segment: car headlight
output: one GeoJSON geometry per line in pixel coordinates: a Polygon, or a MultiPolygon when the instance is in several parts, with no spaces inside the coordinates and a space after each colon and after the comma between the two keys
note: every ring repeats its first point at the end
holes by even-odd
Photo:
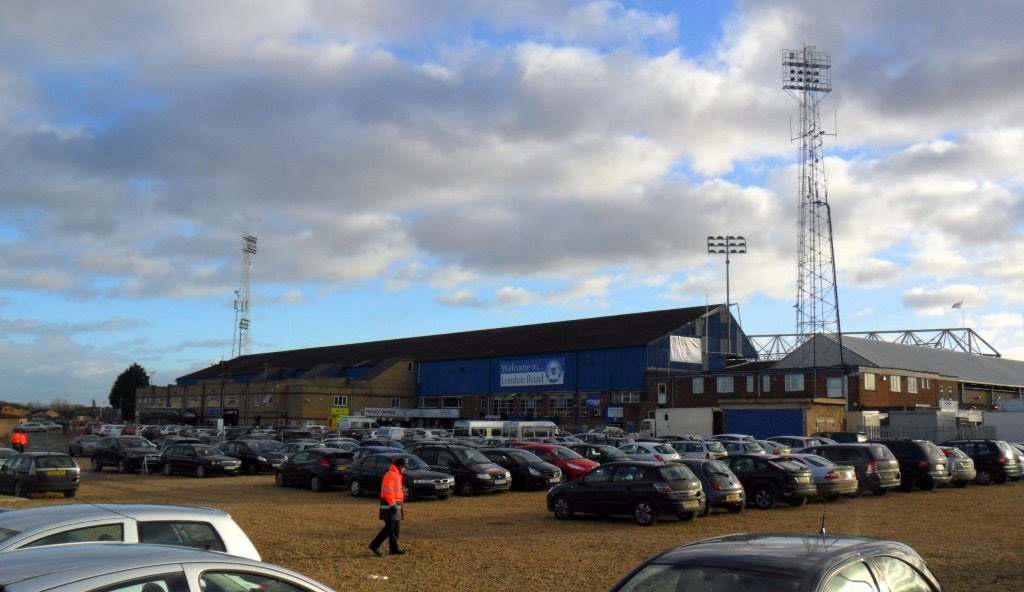
{"type": "Polygon", "coordinates": [[[537,470],[534,468],[530,467],[529,469],[528,467],[528,471],[531,476],[540,477],[541,473],[537,470]]]}
{"type": "Polygon", "coordinates": [[[479,473],[475,476],[479,479],[484,480],[488,480],[492,479],[492,475],[491,475],[487,473],[479,473]]]}
{"type": "Polygon", "coordinates": [[[256,459],[259,462],[266,462],[267,460],[265,457],[261,456],[257,456],[256,459]]]}

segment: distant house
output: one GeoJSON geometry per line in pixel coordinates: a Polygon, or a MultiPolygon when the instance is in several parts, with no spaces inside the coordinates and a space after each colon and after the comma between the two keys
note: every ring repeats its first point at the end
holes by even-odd
{"type": "Polygon", "coordinates": [[[30,412],[28,409],[6,403],[0,403],[0,433],[5,439],[0,445],[7,445],[6,439],[16,426],[26,422],[30,412]]]}

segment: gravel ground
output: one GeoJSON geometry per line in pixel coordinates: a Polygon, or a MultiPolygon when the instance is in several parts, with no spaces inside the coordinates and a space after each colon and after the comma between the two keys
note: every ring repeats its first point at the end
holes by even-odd
{"type": "Polygon", "coordinates": [[[341,591],[474,590],[504,592],[607,590],[645,558],[673,546],[711,536],[743,532],[818,532],[824,514],[828,532],[893,538],[911,544],[930,564],[948,591],[1024,591],[1024,483],[872,496],[763,511],[750,508],[737,516],[720,511],[688,523],[668,518],[646,529],[625,518],[602,519],[586,517],[567,522],[556,521],[545,509],[545,492],[514,492],[408,503],[402,538],[407,556],[374,558],[365,546],[380,527],[374,498],[354,498],[345,490],[317,494],[305,489],[275,487],[272,475],[204,478],[90,472],[88,459],[82,459],[83,483],[76,500],[49,493],[27,500],[0,495],[0,505],[14,507],[91,502],[147,502],[213,506],[230,512],[251,537],[265,559],[305,573],[341,591]]]}

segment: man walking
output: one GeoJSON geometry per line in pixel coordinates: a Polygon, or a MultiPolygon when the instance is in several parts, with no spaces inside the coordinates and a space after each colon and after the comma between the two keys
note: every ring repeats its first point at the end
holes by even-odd
{"type": "Polygon", "coordinates": [[[401,555],[406,553],[399,546],[400,524],[404,517],[404,490],[403,473],[407,467],[408,457],[397,457],[383,479],[380,497],[379,518],[385,522],[381,530],[369,545],[369,549],[378,557],[383,556],[379,548],[386,538],[389,543],[389,554],[394,555],[401,555]]]}
{"type": "Polygon", "coordinates": [[[28,445],[28,436],[21,427],[16,427],[10,439],[11,447],[19,452],[23,452],[28,445]]]}

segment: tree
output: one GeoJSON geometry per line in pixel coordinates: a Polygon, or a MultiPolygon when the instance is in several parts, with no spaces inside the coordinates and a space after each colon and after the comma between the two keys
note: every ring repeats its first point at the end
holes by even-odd
{"type": "Polygon", "coordinates": [[[122,419],[126,420],[135,417],[135,400],[136,388],[150,386],[149,374],[139,363],[134,363],[117,377],[110,391],[109,399],[111,406],[114,410],[120,410],[122,419]]]}

